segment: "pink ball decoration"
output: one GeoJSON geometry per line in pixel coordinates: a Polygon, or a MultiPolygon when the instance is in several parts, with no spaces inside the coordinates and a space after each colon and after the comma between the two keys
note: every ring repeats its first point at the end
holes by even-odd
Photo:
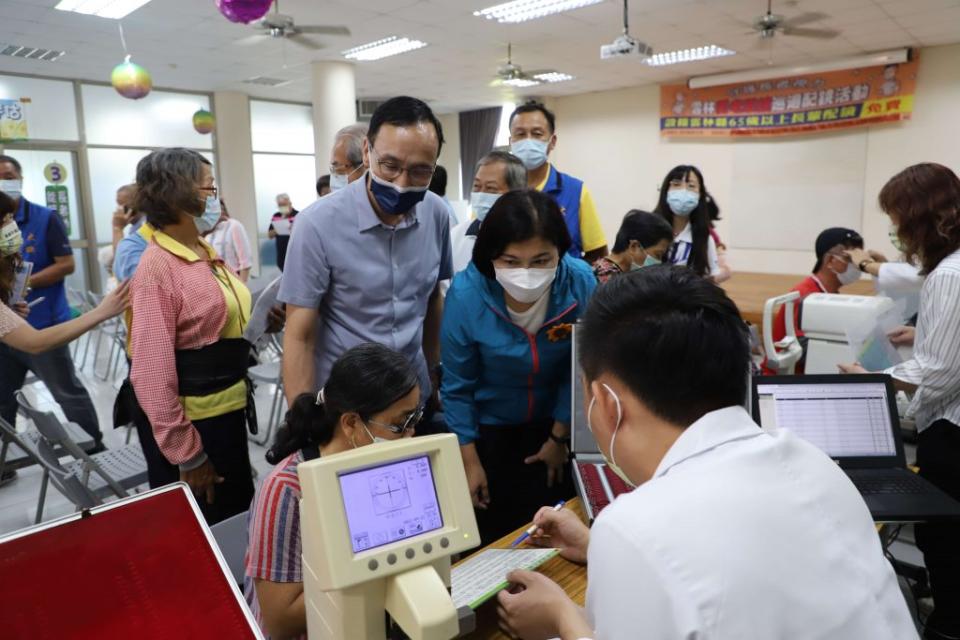
{"type": "Polygon", "coordinates": [[[242,23],[248,23],[262,18],[269,10],[272,4],[273,0],[216,0],[217,9],[231,22],[242,23]]]}

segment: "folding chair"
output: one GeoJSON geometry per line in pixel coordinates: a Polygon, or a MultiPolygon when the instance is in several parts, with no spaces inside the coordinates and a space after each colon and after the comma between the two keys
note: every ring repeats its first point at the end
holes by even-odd
{"type": "Polygon", "coordinates": [[[282,420],[285,400],[283,391],[284,389],[282,375],[282,346],[276,335],[269,335],[265,339],[270,348],[280,353],[280,359],[261,363],[252,367],[248,371],[249,376],[255,383],[274,384],[275,388],[271,403],[271,408],[265,432],[261,438],[248,436],[250,440],[260,445],[268,444],[275,426],[282,420]]]}
{"type": "Polygon", "coordinates": [[[93,455],[88,454],[73,441],[54,414],[36,409],[32,406],[22,392],[17,391],[16,397],[19,407],[35,425],[42,441],[46,443],[52,452],[55,447],[60,446],[75,460],[62,468],[67,472],[76,474],[82,484],[100,498],[111,494],[121,497],[127,497],[129,490],[147,482],[147,467],[141,447],[137,445],[129,445],[104,451],[93,455]]]}
{"type": "Polygon", "coordinates": [[[244,583],[245,569],[244,564],[248,543],[248,511],[233,516],[211,526],[210,529],[236,581],[240,585],[244,583]]]}

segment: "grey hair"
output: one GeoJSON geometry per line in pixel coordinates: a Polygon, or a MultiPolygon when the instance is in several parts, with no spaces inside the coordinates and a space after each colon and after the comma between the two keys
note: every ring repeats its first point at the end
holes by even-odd
{"type": "Polygon", "coordinates": [[[480,167],[490,164],[499,162],[505,164],[505,181],[510,191],[514,190],[525,189],[527,185],[527,170],[519,158],[509,152],[501,150],[493,150],[482,157],[477,163],[475,173],[480,167]]]}
{"type": "Polygon", "coordinates": [[[279,193],[275,198],[275,200],[278,200],[282,198],[285,199],[290,200],[290,198],[289,194],[285,193],[279,193]]]}
{"type": "Polygon", "coordinates": [[[342,138],[346,138],[348,142],[347,147],[347,159],[351,166],[358,167],[363,164],[362,147],[362,141],[367,135],[368,129],[366,125],[358,123],[341,128],[335,135],[335,142],[342,138]]]}

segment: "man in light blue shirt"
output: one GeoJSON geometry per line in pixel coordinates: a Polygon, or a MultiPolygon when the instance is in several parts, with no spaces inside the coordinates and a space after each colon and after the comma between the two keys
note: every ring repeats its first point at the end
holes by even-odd
{"type": "Polygon", "coordinates": [[[427,191],[443,141],[441,125],[428,106],[416,98],[398,97],[383,103],[373,115],[363,147],[363,162],[368,175],[315,202],[298,214],[296,231],[292,234],[278,300],[287,304],[283,375],[289,405],[302,392],[314,393],[324,385],[335,360],[352,346],[374,341],[399,351],[417,367],[424,398],[431,392],[429,371],[439,362],[439,329],[443,304],[437,283],[452,276],[448,212],[441,198],[427,191]]]}
{"type": "Polygon", "coordinates": [[[133,276],[141,258],[148,245],[148,239],[142,231],[146,216],[141,216],[133,222],[130,231],[119,242],[116,247],[113,269],[114,276],[121,282],[133,276]]]}

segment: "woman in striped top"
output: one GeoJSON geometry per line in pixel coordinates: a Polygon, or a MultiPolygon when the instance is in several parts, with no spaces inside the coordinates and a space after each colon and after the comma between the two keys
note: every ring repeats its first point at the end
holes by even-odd
{"type": "Polygon", "coordinates": [[[411,436],[423,413],[417,375],[405,357],[381,345],[367,343],[350,349],[335,362],[326,386],[315,395],[303,393],[296,399],[267,456],[267,460],[276,465],[257,490],[250,509],[249,540],[246,562],[244,593],[267,638],[306,638],[306,618],[302,576],[299,504],[301,493],[296,467],[302,462],[321,456],[328,456],[377,442],[411,436]]]}
{"type": "MultiPolygon", "coordinates": [[[[922,266],[920,274],[926,276],[920,295],[920,307],[916,329],[900,327],[892,335],[902,342],[913,337],[914,350],[912,358],[885,371],[892,376],[896,387],[914,394],[908,411],[918,426],[917,462],[920,475],[960,501],[960,384],[960,216],[960,178],[947,167],[932,162],[910,166],[892,178],[882,189],[879,198],[881,209],[890,217],[891,235],[902,243],[907,261],[922,266]]],[[[926,621],[925,639],[960,638],[960,525],[953,523],[917,524],[915,529],[917,545],[923,553],[936,608],[926,621]]],[[[841,371],[852,373],[865,372],[859,365],[841,365],[841,371]]]]}

